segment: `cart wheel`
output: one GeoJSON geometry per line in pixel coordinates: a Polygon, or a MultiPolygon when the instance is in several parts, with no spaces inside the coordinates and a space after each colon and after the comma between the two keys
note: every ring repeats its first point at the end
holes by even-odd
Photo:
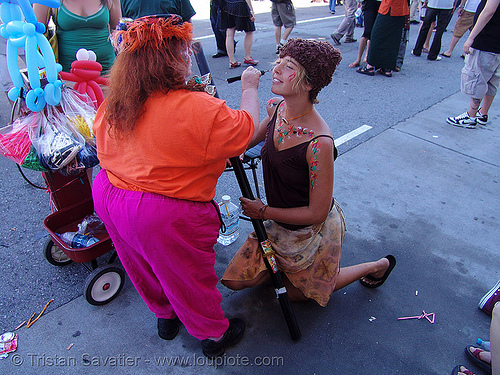
{"type": "Polygon", "coordinates": [[[72,263],[71,258],[66,255],[53,241],[50,237],[45,243],[44,248],[44,254],[47,261],[53,265],[58,266],[64,266],[68,264],[72,263]]]}
{"type": "Polygon", "coordinates": [[[89,275],[86,281],[84,289],[84,295],[88,303],[92,305],[103,305],[114,299],[123,287],[125,276],[125,272],[120,268],[109,266],[104,266],[96,269],[89,275]]]}

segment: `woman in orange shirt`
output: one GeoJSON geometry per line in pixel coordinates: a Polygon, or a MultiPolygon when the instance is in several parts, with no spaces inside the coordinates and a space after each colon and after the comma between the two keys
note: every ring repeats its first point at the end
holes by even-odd
{"type": "Polygon", "coordinates": [[[259,120],[257,89],[261,72],[251,66],[242,73],[241,110],[232,110],[225,102],[206,93],[203,85],[185,79],[191,74],[192,25],[176,15],[142,17],[130,24],[126,30],[117,32],[113,37],[119,53],[110,73],[110,94],[98,110],[93,128],[96,138],[98,155],[102,169],[94,180],[93,193],[95,211],[104,222],[124,267],[140,295],[158,319],[158,333],[161,338],[171,340],[176,336],[182,323],[190,334],[200,340],[204,355],[211,357],[222,355],[226,346],[233,345],[241,339],[245,328],[243,320],[236,318],[228,321],[221,307],[222,296],[217,289],[218,278],[214,270],[215,258],[214,247],[221,221],[217,205],[213,201],[217,180],[224,170],[227,158],[239,155],[245,151],[254,133],[254,122],[259,120]]]}

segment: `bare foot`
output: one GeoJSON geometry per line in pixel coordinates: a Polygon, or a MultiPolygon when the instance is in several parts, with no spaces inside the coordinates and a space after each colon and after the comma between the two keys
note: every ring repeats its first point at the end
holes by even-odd
{"type": "Polygon", "coordinates": [[[388,268],[390,264],[389,260],[385,257],[375,262],[373,262],[373,269],[375,270],[367,275],[372,277],[370,278],[366,277],[361,278],[362,281],[366,283],[372,285],[379,283],[371,278],[374,278],[374,279],[381,278],[384,274],[385,272],[388,268]]]}
{"type": "Polygon", "coordinates": [[[356,67],[360,66],[360,62],[361,61],[357,60],[355,61],[350,64],[349,65],[350,68],[355,67],[356,67]]]}

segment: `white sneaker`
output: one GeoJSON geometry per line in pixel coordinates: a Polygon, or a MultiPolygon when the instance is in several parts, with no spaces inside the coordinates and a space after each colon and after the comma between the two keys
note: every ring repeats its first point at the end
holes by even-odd
{"type": "Polygon", "coordinates": [[[283,43],[282,45],[281,41],[277,46],[276,50],[276,54],[279,54],[280,52],[280,51],[284,45],[283,43]]]}
{"type": "Polygon", "coordinates": [[[476,115],[476,120],[478,124],[482,125],[486,125],[488,121],[488,115],[483,115],[479,109],[476,115]]]}
{"type": "Polygon", "coordinates": [[[469,116],[467,111],[462,114],[458,116],[452,117],[448,117],[447,120],[448,123],[457,126],[472,129],[476,128],[476,124],[477,124],[476,118],[473,118],[469,116]]]}

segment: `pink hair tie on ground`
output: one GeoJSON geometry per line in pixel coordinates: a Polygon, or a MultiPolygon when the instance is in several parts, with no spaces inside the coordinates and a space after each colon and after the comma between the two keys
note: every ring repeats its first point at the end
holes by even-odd
{"type": "Polygon", "coordinates": [[[397,319],[400,320],[417,319],[421,320],[420,319],[424,318],[430,322],[432,324],[434,324],[435,320],[435,313],[426,313],[424,309],[422,313],[420,316],[401,317],[397,319]]]}

